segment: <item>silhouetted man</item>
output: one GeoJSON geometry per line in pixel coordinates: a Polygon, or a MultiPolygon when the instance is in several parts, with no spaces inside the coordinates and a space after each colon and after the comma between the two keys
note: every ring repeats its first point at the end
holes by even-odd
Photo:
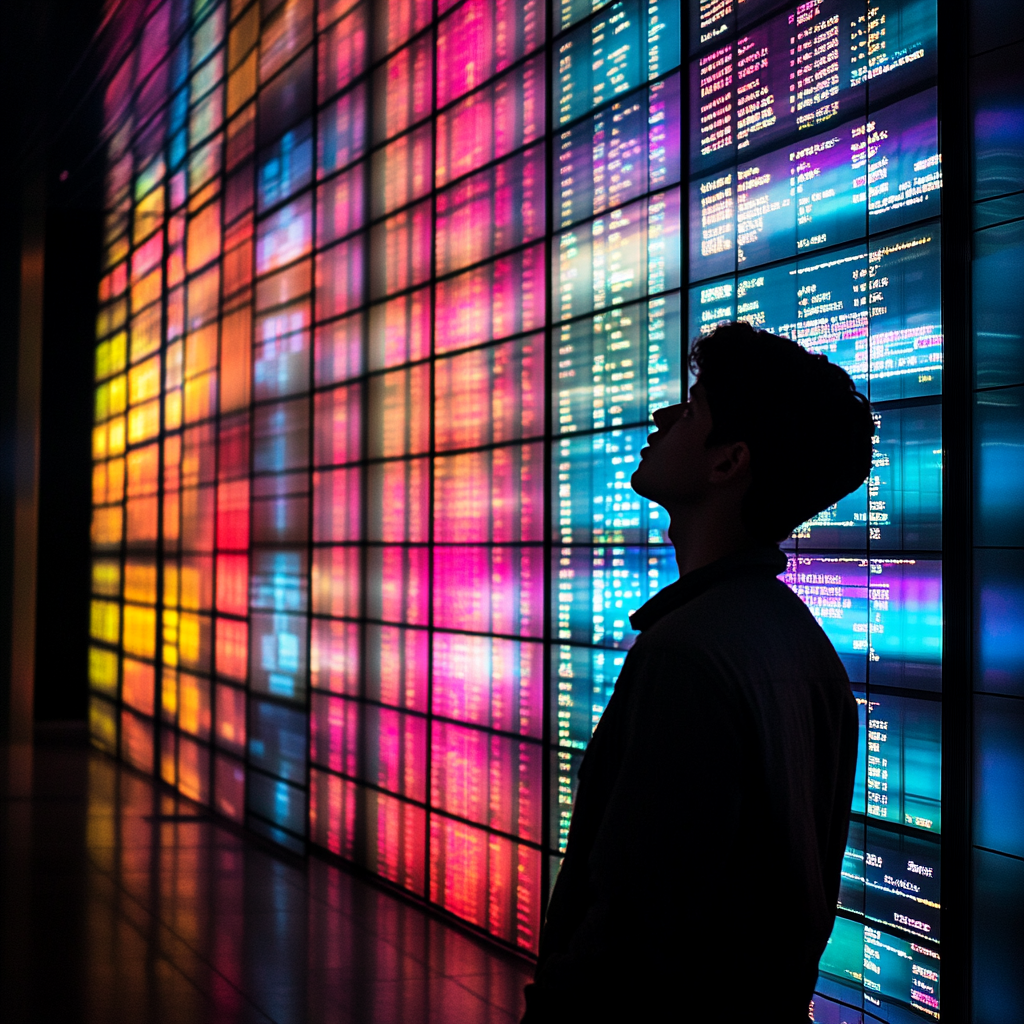
{"type": "Polygon", "coordinates": [[[788,562],[777,546],[797,526],[861,485],[871,467],[873,423],[869,406],[842,369],[788,341],[739,323],[723,325],[695,345],[690,362],[697,379],[686,403],[661,410],[631,483],[637,492],[668,510],[680,576],[630,617],[639,633],[583,760],[566,852],[542,932],[535,984],[527,987],[526,1023],[583,1021],[806,1022],[819,960],[833,924],[855,775],[858,717],[846,672],[825,634],[800,599],[777,578],[788,562]]]}

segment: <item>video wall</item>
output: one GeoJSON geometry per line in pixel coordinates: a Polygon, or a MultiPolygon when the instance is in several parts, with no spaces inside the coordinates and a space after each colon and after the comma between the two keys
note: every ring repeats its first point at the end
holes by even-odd
{"type": "Polygon", "coordinates": [[[664,513],[628,488],[653,409],[681,398],[687,341],[732,317],[787,335],[843,364],[873,401],[878,427],[874,468],[866,486],[796,531],[787,578],[826,628],[848,666],[862,711],[862,764],[837,929],[822,964],[819,1020],[841,1004],[883,1015],[895,1006],[938,1015],[939,737],[941,682],[941,468],[940,169],[936,107],[934,2],[780,4],[762,0],[580,2],[477,0],[161,0],[117,16],[105,79],[106,227],[96,351],[90,713],[93,741],[197,801],[296,852],[312,844],[355,862],[510,944],[535,952],[543,908],[565,846],[580,759],[634,637],[627,615],[677,575],[664,513]]]}

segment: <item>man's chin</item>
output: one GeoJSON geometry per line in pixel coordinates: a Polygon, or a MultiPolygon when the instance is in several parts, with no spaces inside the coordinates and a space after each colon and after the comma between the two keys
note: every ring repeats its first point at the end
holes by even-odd
{"type": "Polygon", "coordinates": [[[644,466],[642,461],[632,475],[630,481],[630,485],[635,492],[642,497],[654,500],[648,492],[645,479],[644,466]]]}

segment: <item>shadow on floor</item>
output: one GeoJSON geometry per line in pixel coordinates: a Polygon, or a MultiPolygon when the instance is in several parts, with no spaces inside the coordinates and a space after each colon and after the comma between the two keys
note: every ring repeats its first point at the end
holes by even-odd
{"type": "Polygon", "coordinates": [[[281,857],[91,749],[79,728],[59,725],[42,731],[34,748],[31,795],[11,795],[5,784],[0,839],[0,1019],[9,1024],[28,1022],[273,1022],[360,1024],[506,1024],[519,1020],[530,967],[366,881],[313,857],[307,863],[281,857]]]}

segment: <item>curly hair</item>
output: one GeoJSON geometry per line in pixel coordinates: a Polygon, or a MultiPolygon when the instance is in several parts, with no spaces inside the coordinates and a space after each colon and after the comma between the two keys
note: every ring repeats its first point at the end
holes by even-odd
{"type": "Polygon", "coordinates": [[[755,329],[745,322],[723,323],[710,334],[694,342],[690,355],[690,368],[699,378],[710,408],[712,428],[707,445],[744,441],[749,448],[752,481],[740,511],[747,531],[757,540],[777,542],[788,536],[796,527],[857,488],[867,478],[872,462],[873,418],[868,400],[858,392],[850,376],[826,357],[810,353],[794,341],[755,329]]]}

